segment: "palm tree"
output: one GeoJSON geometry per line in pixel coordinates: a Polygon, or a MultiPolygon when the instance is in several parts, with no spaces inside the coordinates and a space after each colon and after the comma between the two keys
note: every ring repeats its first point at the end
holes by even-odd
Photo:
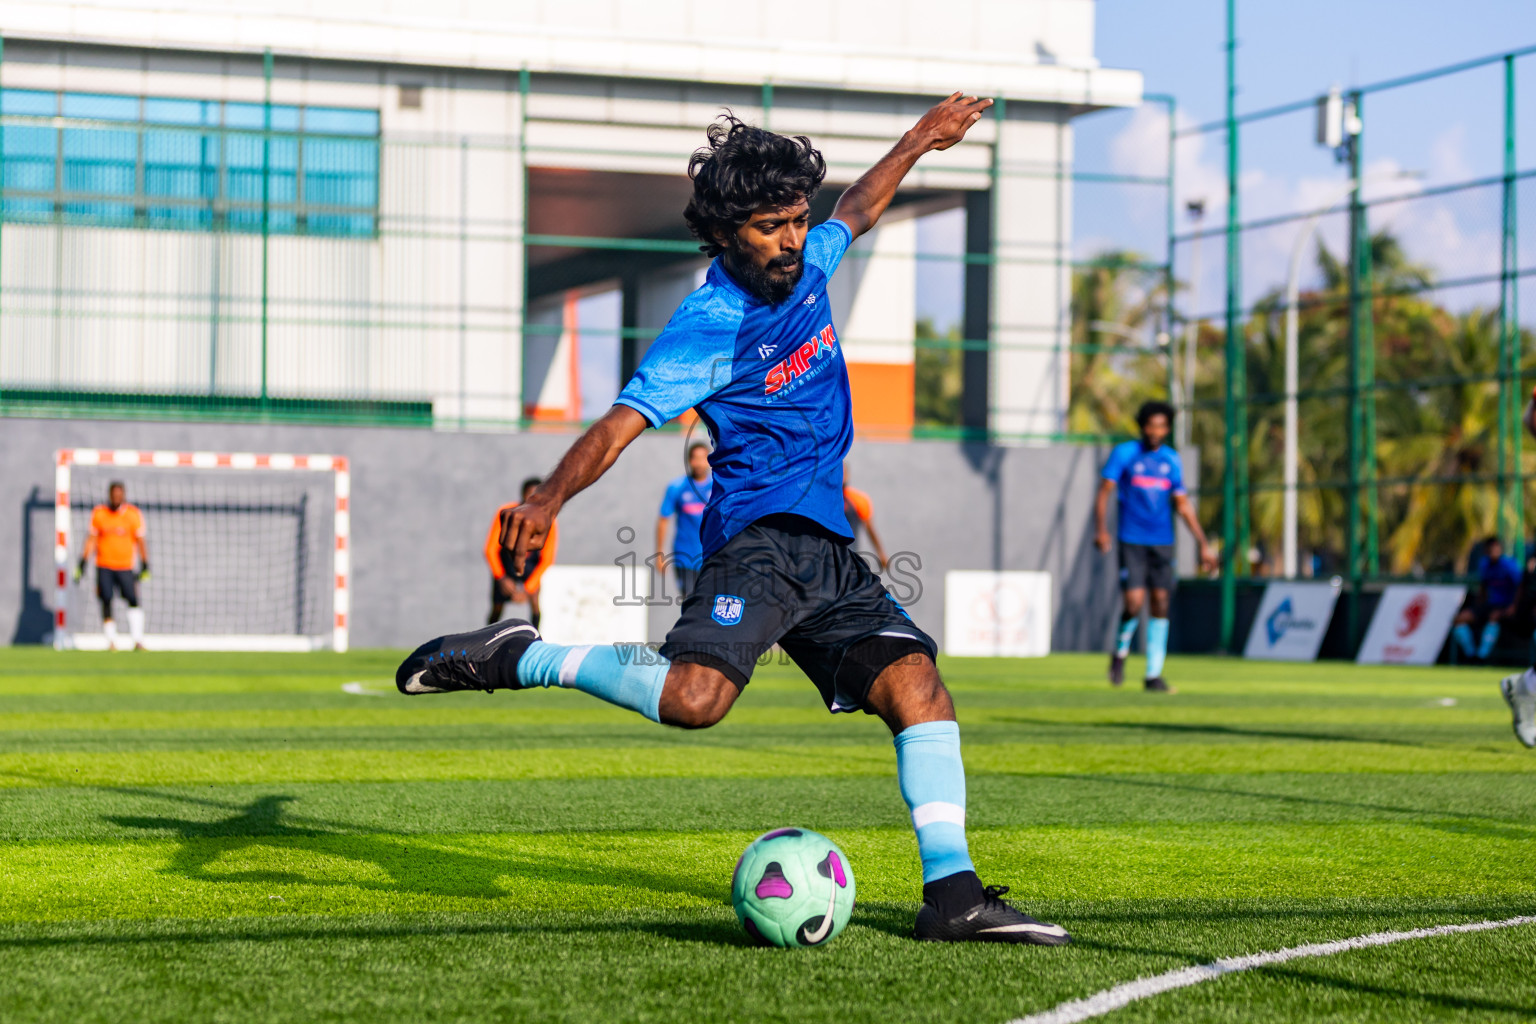
{"type": "Polygon", "coordinates": [[[1129,350],[1122,332],[1142,332],[1166,303],[1166,288],[1161,271],[1149,267],[1139,254],[1120,250],[1104,252],[1073,272],[1071,304],[1071,364],[1068,430],[1076,434],[1125,434],[1141,402],[1166,396],[1166,355],[1159,349],[1129,350]],[[1114,325],[1117,330],[1106,330],[1104,325],[1114,325]]]}

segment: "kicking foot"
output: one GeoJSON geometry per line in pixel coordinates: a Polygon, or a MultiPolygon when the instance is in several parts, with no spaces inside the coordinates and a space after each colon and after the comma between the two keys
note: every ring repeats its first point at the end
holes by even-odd
{"type": "Polygon", "coordinates": [[[1108,674],[1108,679],[1111,685],[1118,687],[1123,684],[1125,676],[1125,666],[1127,657],[1118,653],[1112,654],[1108,674]]]}
{"type": "Polygon", "coordinates": [[[1159,677],[1149,678],[1144,681],[1144,690],[1149,692],[1172,693],[1178,692],[1169,684],[1160,675],[1159,677]]]}
{"type": "Polygon", "coordinates": [[[1002,898],[1010,889],[1006,886],[990,886],[983,888],[974,873],[966,872],[925,885],[925,901],[916,918],[915,935],[919,940],[954,942],[1001,942],[1056,946],[1070,944],[1070,936],[1062,926],[1038,921],[1014,908],[1002,898]]]}
{"type": "Polygon", "coordinates": [[[1522,684],[1522,678],[1525,673],[1518,673],[1506,677],[1500,681],[1500,689],[1511,710],[1513,718],[1513,729],[1518,740],[1527,748],[1536,748],[1536,696],[1526,692],[1522,684]]]}
{"type": "Polygon", "coordinates": [[[522,689],[516,674],[517,663],[529,645],[540,638],[536,629],[525,620],[509,619],[470,632],[440,637],[419,646],[396,670],[397,689],[409,695],[468,690],[522,689]]]}

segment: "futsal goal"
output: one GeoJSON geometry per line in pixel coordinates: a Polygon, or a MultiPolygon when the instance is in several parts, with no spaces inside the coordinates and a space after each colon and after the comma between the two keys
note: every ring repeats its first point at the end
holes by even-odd
{"type": "Polygon", "coordinates": [[[57,572],[53,646],[59,649],[107,650],[93,567],[76,583],[72,573],[83,551],[94,506],[106,504],[111,483],[123,483],[127,502],[141,510],[152,575],[138,589],[145,616],[145,646],[151,650],[274,651],[347,650],[350,613],[350,475],[346,458],[334,455],[157,451],[68,448],[56,452],[54,563],[57,572]]]}

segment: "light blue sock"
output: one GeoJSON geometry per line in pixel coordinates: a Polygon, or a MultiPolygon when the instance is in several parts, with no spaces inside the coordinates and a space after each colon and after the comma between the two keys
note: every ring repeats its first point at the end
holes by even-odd
{"type": "Polygon", "coordinates": [[[1465,623],[1458,623],[1453,630],[1453,636],[1462,653],[1468,657],[1473,657],[1475,653],[1475,642],[1473,633],[1469,624],[1465,623]]]}
{"type": "Polygon", "coordinates": [[[1119,628],[1116,654],[1123,658],[1129,656],[1131,648],[1139,623],[1139,615],[1123,618],[1119,628]]]}
{"type": "Polygon", "coordinates": [[[911,725],[895,737],[898,779],[902,795],[910,810],[920,852],[925,883],[964,871],[975,871],[969,856],[964,825],[966,796],[964,771],[960,753],[958,725],[950,720],[911,725]]]}
{"type": "Polygon", "coordinates": [[[1152,618],[1148,620],[1147,637],[1147,655],[1146,678],[1152,679],[1161,678],[1166,658],[1169,629],[1169,620],[1165,618],[1152,618]]]}
{"type": "Polygon", "coordinates": [[[518,681],[525,686],[557,686],[576,689],[616,705],[636,711],[652,721],[659,722],[659,702],[670,662],[642,644],[621,644],[586,646],[566,646],[535,640],[523,654],[517,665],[518,681]]]}
{"type": "Polygon", "coordinates": [[[1485,660],[1489,658],[1495,648],[1500,632],[1500,626],[1498,622],[1489,622],[1484,629],[1478,651],[1478,657],[1485,660]]]}

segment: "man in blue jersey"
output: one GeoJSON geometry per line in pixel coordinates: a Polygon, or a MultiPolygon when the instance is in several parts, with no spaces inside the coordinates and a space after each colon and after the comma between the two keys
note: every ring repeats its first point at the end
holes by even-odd
{"type": "Polygon", "coordinates": [[[1166,402],[1152,401],[1144,403],[1136,415],[1142,439],[1124,442],[1114,448],[1104,468],[1095,506],[1096,544],[1105,553],[1113,546],[1107,524],[1109,493],[1118,490],[1118,529],[1120,580],[1123,594],[1123,610],[1109,672],[1110,682],[1117,687],[1124,682],[1124,669],[1149,591],[1151,602],[1146,644],[1147,662],[1144,686],[1147,691],[1172,692],[1162,675],[1167,650],[1169,605],[1174,578],[1174,515],[1183,520],[1198,543],[1201,568],[1214,569],[1216,558],[1200,526],[1185,491],[1180,456],[1167,443],[1175,411],[1166,402]]]}
{"type": "Polygon", "coordinates": [[[688,472],[671,481],[663,496],[656,528],[656,550],[662,563],[657,567],[664,572],[667,564],[672,565],[678,584],[680,598],[686,598],[692,592],[703,557],[701,536],[702,520],[712,489],[709,461],[709,445],[696,442],[689,446],[687,462],[688,472]],[[671,555],[666,557],[666,532],[669,519],[675,519],[675,529],[671,555]]]}
{"type": "Polygon", "coordinates": [[[692,407],[712,435],[713,490],[702,523],[703,562],[697,582],[658,655],[639,645],[568,647],[543,642],[531,625],[502,624],[425,643],[401,665],[396,684],[407,693],[569,686],[675,727],[702,728],[720,722],[749,681],[758,657],[776,643],[811,677],[830,711],[862,711],[880,716],[895,735],[898,782],[916,833],[925,883],[914,932],[920,939],[1065,944],[1066,930],[1026,916],[1001,898],[1006,888],[982,886],[968,852],[965,830],[965,781],[953,704],[934,664],[935,642],[916,627],[854,550],[842,494],[842,462],[853,440],[848,374],[827,298],[827,284],[852,240],[872,228],[920,155],[956,145],[992,102],[956,93],[928,111],[891,151],[842,194],[827,222],[810,228],[809,205],[825,175],[825,162],[806,137],[785,138],[727,116],[708,128],[708,145],[689,160],[694,193],[683,215],[704,252],[715,258],[703,285],[682,303],[608,413],[579,438],[536,492],[507,518],[510,544],[517,553],[538,549],[564,502],[597,480],[646,427],[659,427],[692,407]]]}
{"type": "Polygon", "coordinates": [[[1483,555],[1475,568],[1480,584],[1478,593],[1470,598],[1458,614],[1451,634],[1465,659],[1487,661],[1496,647],[1503,623],[1513,617],[1522,581],[1522,569],[1515,559],[1504,554],[1502,540],[1495,535],[1485,540],[1483,555]],[[1480,640],[1474,633],[1481,629],[1480,640]]]}

